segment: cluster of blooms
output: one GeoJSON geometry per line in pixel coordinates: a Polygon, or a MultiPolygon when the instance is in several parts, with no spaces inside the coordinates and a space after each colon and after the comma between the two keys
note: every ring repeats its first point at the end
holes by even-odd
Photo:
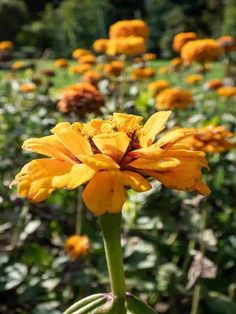
{"type": "Polygon", "coordinates": [[[234,147],[235,147],[235,144],[230,141],[233,135],[230,131],[226,130],[224,126],[217,126],[209,125],[209,126],[197,129],[195,131],[194,135],[190,136],[186,141],[188,142],[192,149],[197,150],[203,151],[209,153],[213,153],[222,152],[230,150],[234,147]]]}
{"type": "Polygon", "coordinates": [[[141,37],[136,37],[132,36],[130,37],[120,37],[112,39],[110,39],[107,45],[107,49],[106,52],[107,54],[112,56],[120,54],[130,55],[134,55],[141,54],[145,51],[145,40],[141,37]]]}
{"type": "Polygon", "coordinates": [[[13,42],[9,41],[3,41],[1,42],[0,43],[0,52],[3,51],[7,51],[11,50],[14,46],[13,42]]]}
{"type": "Polygon", "coordinates": [[[181,51],[184,46],[187,42],[196,40],[198,38],[196,33],[192,32],[185,32],[183,33],[179,33],[176,35],[175,36],[173,40],[173,47],[174,51],[179,52],[181,51]]]}
{"type": "Polygon", "coordinates": [[[89,239],[86,235],[75,235],[71,236],[66,240],[64,248],[69,257],[74,260],[79,258],[80,257],[85,255],[88,254],[89,251],[91,247],[89,239]]]}
{"type": "Polygon", "coordinates": [[[155,72],[152,68],[148,67],[144,67],[140,68],[136,68],[132,70],[131,77],[133,80],[137,80],[148,79],[153,78],[155,76],[155,72]]]}
{"type": "Polygon", "coordinates": [[[204,63],[210,61],[216,60],[219,56],[221,52],[221,49],[216,41],[212,39],[196,39],[198,40],[190,41],[185,44],[181,50],[181,57],[185,63],[199,62],[204,63]]]}
{"type": "Polygon", "coordinates": [[[112,25],[111,26],[109,30],[109,35],[111,39],[115,38],[135,36],[136,37],[143,37],[141,38],[147,39],[147,38],[149,34],[149,29],[147,25],[144,21],[136,19],[137,20],[125,20],[119,21],[112,25]]]}
{"type": "Polygon", "coordinates": [[[158,94],[156,98],[156,105],[159,110],[163,110],[168,109],[172,110],[173,109],[184,109],[194,103],[194,101],[191,93],[187,90],[179,88],[167,88],[169,89],[165,89],[158,94]]]}
{"type": "Polygon", "coordinates": [[[201,167],[208,167],[204,152],[190,150],[188,144],[185,145],[185,140],[192,134],[191,130],[177,128],[164,134],[155,142],[156,136],[163,130],[171,111],[162,111],[151,116],[142,127],[141,123],[142,117],[138,116],[120,113],[114,113],[110,119],[106,120],[95,119],[86,124],[65,122],[57,124],[52,130],[53,135],[46,136],[41,138],[34,138],[26,140],[23,145],[24,149],[36,152],[51,157],[36,159],[25,165],[12,183],[18,185],[18,192],[22,197],[26,197],[32,202],[39,202],[44,200],[55,190],[61,188],[74,189],[81,185],[86,184],[83,194],[83,199],[88,209],[98,216],[108,212],[113,213],[120,212],[127,196],[126,188],[128,187],[139,192],[147,191],[152,187],[147,178],[153,178],[159,181],[168,188],[186,191],[195,191],[206,196],[211,191],[202,181],[201,167]]]}
{"type": "Polygon", "coordinates": [[[80,116],[84,116],[87,113],[98,113],[105,102],[103,95],[100,92],[94,85],[87,83],[80,83],[73,85],[69,86],[65,89],[63,93],[62,98],[58,103],[58,107],[61,113],[69,113],[73,112],[80,116]]]}

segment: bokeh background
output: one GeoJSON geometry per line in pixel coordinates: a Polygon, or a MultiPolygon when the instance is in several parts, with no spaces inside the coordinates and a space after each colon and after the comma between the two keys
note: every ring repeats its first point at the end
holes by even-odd
{"type": "MultiPolygon", "coordinates": [[[[44,203],[32,204],[18,196],[15,188],[9,190],[9,184],[24,164],[38,155],[21,151],[22,142],[28,138],[48,135],[51,128],[58,122],[83,120],[110,115],[115,109],[147,117],[157,111],[155,95],[148,88],[148,84],[156,80],[165,80],[169,86],[186,89],[192,94],[194,105],[179,111],[175,109],[167,127],[191,127],[224,126],[213,147],[217,149],[222,138],[226,137],[226,143],[235,141],[236,111],[235,87],[236,75],[235,50],[222,54],[217,61],[208,63],[203,72],[198,63],[185,68],[170,61],[180,55],[172,49],[173,37],[180,32],[196,32],[200,38],[217,38],[223,35],[230,35],[235,44],[236,30],[236,0],[63,0],[0,0],[0,41],[13,41],[14,47],[0,54],[0,314],[59,314],[75,301],[93,293],[110,290],[100,228],[96,218],[81,205],[81,190],[57,191],[44,203]],[[112,60],[93,51],[93,42],[99,38],[107,38],[110,25],[122,19],[143,19],[151,29],[146,51],[158,54],[156,60],[136,60],[118,55],[118,75],[112,75],[111,64],[105,76],[100,66],[112,60]],[[100,113],[83,111],[83,115],[73,112],[60,112],[57,105],[64,87],[81,82],[85,73],[76,73],[80,61],[72,59],[72,52],[78,48],[89,49],[96,57],[91,69],[99,72],[99,83],[96,87],[103,105],[100,113]],[[87,236],[91,244],[88,249],[75,260],[65,252],[65,242],[76,232],[87,236]],[[219,85],[234,87],[232,95],[219,95],[214,88],[209,87],[212,79],[217,80],[219,85]],[[151,69],[151,76],[132,79],[130,73],[144,66],[151,69]],[[55,64],[56,58],[65,58],[63,67],[55,64]],[[189,83],[185,80],[189,74],[199,78],[189,83]]],[[[236,148],[231,145],[221,153],[212,151],[206,155],[211,169],[204,172],[204,177],[213,192],[208,198],[168,189],[157,183],[150,192],[139,194],[129,191],[129,197],[123,209],[123,226],[122,241],[128,290],[150,304],[158,313],[177,314],[236,314],[236,221],[235,202],[236,188],[236,148]]],[[[91,105],[95,104],[93,92],[79,96],[91,105]]]]}

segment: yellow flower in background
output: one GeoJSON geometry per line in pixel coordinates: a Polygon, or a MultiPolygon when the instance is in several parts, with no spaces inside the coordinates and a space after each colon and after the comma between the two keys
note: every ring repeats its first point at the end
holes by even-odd
{"type": "Polygon", "coordinates": [[[170,85],[170,83],[166,80],[159,80],[152,82],[148,84],[147,88],[149,89],[147,90],[150,90],[155,94],[159,93],[160,91],[169,87],[170,85]]]}
{"type": "Polygon", "coordinates": [[[143,59],[147,61],[152,61],[157,59],[157,55],[154,53],[146,53],[143,55],[143,59]]]}
{"type": "Polygon", "coordinates": [[[23,61],[18,61],[14,62],[11,66],[11,69],[16,71],[18,70],[22,70],[26,68],[26,63],[23,61]]]}
{"type": "Polygon", "coordinates": [[[122,37],[111,39],[108,42],[107,47],[106,54],[113,56],[121,54],[129,55],[133,55],[142,54],[145,50],[145,42],[143,38],[141,37],[136,37],[130,36],[132,37],[122,37]]]}
{"type": "Polygon", "coordinates": [[[216,90],[223,86],[223,84],[222,80],[216,79],[211,79],[213,80],[209,80],[206,85],[207,85],[207,88],[210,89],[216,90]]]}
{"type": "Polygon", "coordinates": [[[233,133],[227,130],[224,126],[219,126],[209,125],[206,127],[196,129],[193,135],[189,137],[184,140],[185,144],[189,144],[193,150],[200,150],[209,153],[216,153],[221,152],[228,151],[234,148],[235,144],[231,142],[231,138],[233,137],[233,133]]]}
{"type": "Polygon", "coordinates": [[[68,67],[68,62],[67,60],[63,58],[60,58],[56,60],[55,61],[54,63],[55,67],[60,68],[64,68],[68,67]]]}
{"type": "Polygon", "coordinates": [[[98,39],[94,41],[93,46],[94,50],[99,53],[105,53],[107,49],[107,45],[109,40],[107,39],[98,39]]]}
{"type": "Polygon", "coordinates": [[[82,56],[81,56],[79,60],[80,64],[89,64],[94,65],[96,62],[96,57],[94,55],[90,54],[82,56]]]}
{"type": "Polygon", "coordinates": [[[135,19],[137,20],[121,20],[110,26],[109,33],[109,35],[111,39],[121,37],[128,37],[133,36],[145,38],[146,40],[149,34],[149,28],[147,24],[142,20],[141,20],[135,19]]]}
{"type": "Polygon", "coordinates": [[[172,110],[173,109],[184,109],[189,106],[193,105],[194,101],[191,93],[187,90],[179,88],[168,88],[170,89],[165,89],[158,94],[156,98],[156,106],[158,110],[163,110],[168,109],[172,110]]]}
{"type": "Polygon", "coordinates": [[[32,83],[26,83],[19,86],[19,91],[22,93],[31,93],[35,91],[36,90],[36,86],[35,84],[31,82],[32,83]]]}
{"type": "Polygon", "coordinates": [[[137,68],[133,70],[132,69],[131,76],[132,80],[149,79],[154,77],[155,76],[155,72],[154,69],[147,67],[143,67],[145,68],[137,68]]]}
{"type": "Polygon", "coordinates": [[[183,64],[183,60],[179,57],[175,57],[177,58],[174,58],[170,61],[171,65],[174,69],[174,70],[178,70],[181,66],[183,64]]]}
{"type": "Polygon", "coordinates": [[[9,41],[4,41],[0,42],[0,51],[7,51],[11,50],[14,46],[13,42],[9,41]]]}
{"type": "Polygon", "coordinates": [[[175,36],[173,40],[173,47],[174,51],[178,52],[182,51],[181,50],[187,42],[196,40],[198,38],[196,33],[192,32],[182,32],[184,33],[179,33],[176,35],[175,36]]]}
{"type": "Polygon", "coordinates": [[[72,57],[77,60],[81,57],[84,56],[89,55],[92,53],[88,50],[79,48],[77,49],[75,49],[72,54],[72,57]]]}
{"type": "Polygon", "coordinates": [[[226,98],[230,98],[236,96],[236,87],[228,86],[224,86],[226,87],[222,87],[218,89],[217,88],[217,93],[218,95],[226,98]]]}
{"type": "Polygon", "coordinates": [[[197,40],[188,42],[186,45],[185,44],[181,51],[181,57],[186,63],[199,62],[203,63],[206,62],[216,60],[219,56],[222,51],[218,44],[215,40],[211,39],[201,39],[197,40]]]}
{"type": "Polygon", "coordinates": [[[160,67],[158,71],[160,75],[161,74],[166,74],[170,72],[170,68],[167,66],[163,66],[161,67],[160,67]]]}
{"type": "Polygon", "coordinates": [[[116,77],[120,75],[124,69],[124,63],[122,61],[116,60],[117,61],[113,61],[109,63],[103,65],[102,70],[107,74],[111,76],[115,76],[116,77]]]}
{"type": "Polygon", "coordinates": [[[64,89],[63,93],[62,98],[58,103],[58,108],[60,112],[65,113],[70,113],[72,112],[76,114],[81,117],[88,113],[100,113],[100,108],[104,105],[105,101],[103,96],[100,92],[94,85],[87,83],[80,83],[68,86],[64,89]]]}
{"type": "Polygon", "coordinates": [[[196,84],[202,81],[203,80],[203,76],[199,74],[191,74],[193,75],[189,75],[185,77],[185,82],[188,84],[196,84]]]}
{"type": "Polygon", "coordinates": [[[177,129],[171,130],[156,139],[157,135],[163,130],[171,112],[167,111],[162,111],[151,116],[143,126],[141,122],[143,117],[115,112],[109,120],[95,119],[86,124],[77,122],[73,123],[66,122],[57,124],[51,131],[52,135],[39,138],[32,138],[24,141],[23,148],[50,157],[36,159],[26,164],[16,176],[12,184],[18,184],[18,194],[35,203],[45,200],[55,189],[65,188],[70,190],[85,184],[85,188],[83,192],[83,199],[87,207],[96,215],[101,215],[107,212],[114,213],[120,212],[127,196],[126,188],[131,188],[138,192],[143,192],[152,188],[148,178],[155,178],[168,188],[186,191],[193,191],[205,195],[209,194],[210,190],[202,181],[201,167],[207,167],[207,162],[202,151],[190,151],[189,145],[179,144],[179,142],[193,133],[188,129],[177,129]]]}
{"type": "Polygon", "coordinates": [[[71,236],[66,240],[64,248],[65,251],[72,260],[78,259],[80,257],[85,255],[89,253],[91,246],[89,239],[86,235],[74,235],[72,236],[71,236]]]}
{"type": "Polygon", "coordinates": [[[82,74],[91,69],[92,65],[87,63],[83,64],[78,64],[70,66],[69,71],[69,73],[74,74],[82,74]]]}
{"type": "Polygon", "coordinates": [[[236,41],[234,37],[233,36],[225,35],[220,37],[217,40],[217,42],[221,48],[223,48],[225,52],[235,51],[236,49],[236,41]]]}
{"type": "Polygon", "coordinates": [[[88,70],[90,71],[85,72],[82,78],[83,81],[94,85],[96,86],[101,79],[102,78],[101,74],[97,71],[93,70],[88,70]]]}

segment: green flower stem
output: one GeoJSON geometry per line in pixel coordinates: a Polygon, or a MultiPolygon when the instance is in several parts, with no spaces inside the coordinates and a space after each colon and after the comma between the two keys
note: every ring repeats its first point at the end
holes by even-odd
{"type": "Polygon", "coordinates": [[[121,212],[117,214],[105,214],[99,217],[100,222],[102,230],[106,257],[110,279],[111,284],[111,288],[113,295],[117,297],[117,299],[123,300],[123,305],[124,311],[120,310],[119,314],[126,313],[124,304],[125,302],[125,292],[126,294],[125,280],[123,264],[123,260],[121,244],[121,223],[122,219],[121,212]]]}

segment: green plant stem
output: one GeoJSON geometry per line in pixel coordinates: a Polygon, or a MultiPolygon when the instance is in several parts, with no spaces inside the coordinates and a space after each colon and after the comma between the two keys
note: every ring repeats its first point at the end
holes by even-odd
{"type": "Polygon", "coordinates": [[[195,289],[194,287],[194,292],[192,305],[191,314],[199,314],[199,306],[201,294],[201,284],[196,284],[195,289]]]}
{"type": "Polygon", "coordinates": [[[116,296],[119,304],[119,314],[126,314],[125,303],[125,295],[126,291],[124,270],[123,265],[123,258],[121,244],[121,223],[122,219],[121,212],[117,214],[105,214],[99,217],[100,222],[103,234],[103,238],[105,250],[106,257],[108,268],[111,285],[111,289],[114,296],[116,296]]]}

